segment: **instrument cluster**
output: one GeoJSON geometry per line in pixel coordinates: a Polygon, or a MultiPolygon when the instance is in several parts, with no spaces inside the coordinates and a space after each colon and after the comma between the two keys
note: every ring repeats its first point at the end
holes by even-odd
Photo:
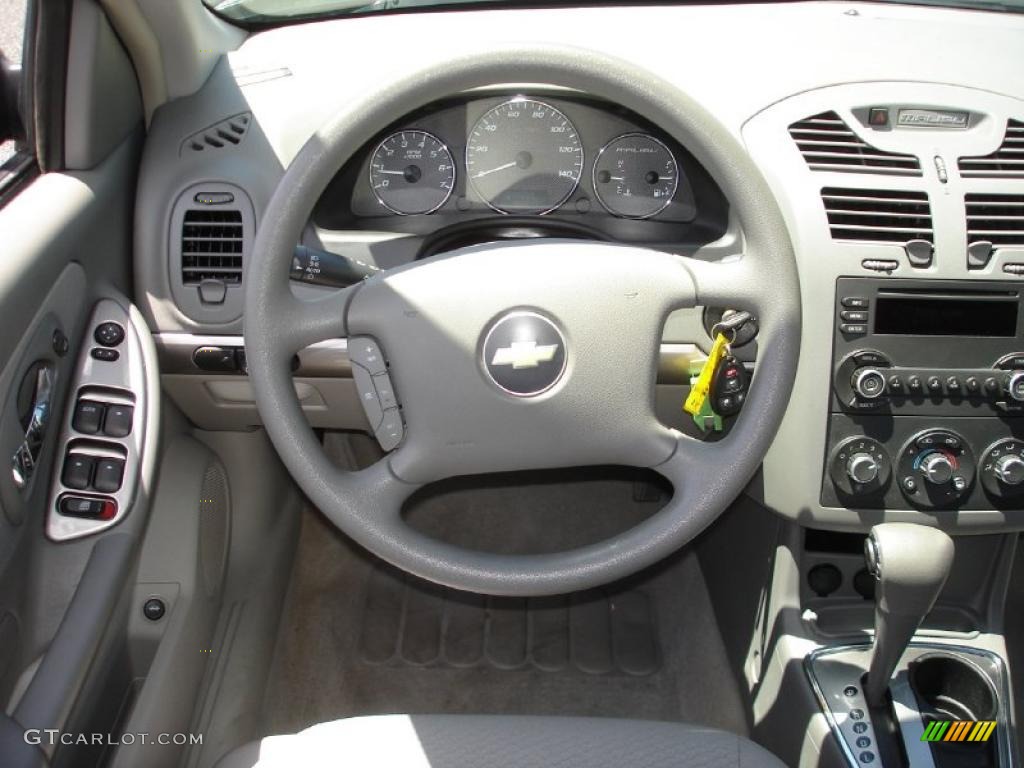
{"type": "Polygon", "coordinates": [[[609,239],[639,240],[656,229],[652,239],[685,240],[684,232],[702,231],[701,241],[714,240],[727,208],[717,188],[687,150],[647,121],[617,106],[565,91],[542,91],[531,94],[505,93],[465,96],[430,106],[385,129],[335,177],[314,215],[320,227],[341,229],[374,219],[387,219],[389,223],[374,226],[422,234],[475,219],[543,217],[598,231],[609,239]]]}

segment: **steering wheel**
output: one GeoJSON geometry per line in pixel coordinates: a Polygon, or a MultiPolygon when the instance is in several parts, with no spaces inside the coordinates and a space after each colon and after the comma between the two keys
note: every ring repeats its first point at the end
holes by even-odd
{"type": "Polygon", "coordinates": [[[541,595],[571,592],[614,581],[663,559],[702,531],[739,495],[764,458],[786,408],[797,365],[800,336],[799,285],[792,246],[780,212],[763,177],[738,141],[704,109],[668,82],[625,61],[592,51],[542,46],[511,46],[437,61],[379,87],[346,109],[309,139],[285,172],[262,218],[246,277],[244,334],[249,371],[262,421],[283,462],[307,496],[345,533],[383,559],[415,575],[459,589],[498,595],[541,595]],[[735,255],[714,263],[636,247],[573,241],[543,241],[479,245],[394,269],[313,302],[295,298],[288,281],[291,254],[317,200],[339,168],[383,127],[421,106],[463,90],[513,81],[547,83],[587,92],[642,114],[689,149],[723,189],[743,234],[735,255]],[[409,526],[400,514],[404,501],[423,484],[457,475],[588,465],[651,467],[671,482],[675,494],[665,507],[636,526],[604,541],[558,553],[505,555],[468,550],[428,537],[409,526]],[[681,308],[710,305],[749,310],[760,320],[758,365],[745,406],[727,437],[707,444],[663,426],[655,416],[654,397],[661,332],[669,312],[681,308]],[[292,354],[316,341],[345,336],[379,343],[402,408],[406,434],[396,449],[366,469],[350,473],[334,467],[302,414],[290,376],[292,354]],[[523,367],[493,365],[499,352],[533,358],[523,367]],[[524,343],[515,354],[511,341],[524,343]]]}

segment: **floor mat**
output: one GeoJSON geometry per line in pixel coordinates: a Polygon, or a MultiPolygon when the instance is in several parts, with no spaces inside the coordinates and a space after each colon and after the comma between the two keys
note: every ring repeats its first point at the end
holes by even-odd
{"type": "Polygon", "coordinates": [[[360,659],[369,664],[467,668],[489,666],[500,670],[531,669],[550,672],[575,672],[597,675],[623,674],[641,676],[655,674],[661,665],[653,602],[645,592],[596,590],[578,595],[528,599],[485,597],[439,588],[380,564],[374,568],[366,590],[359,646],[360,659]]]}
{"type": "MultiPolygon", "coordinates": [[[[348,716],[390,713],[463,713],[601,716],[694,722],[744,733],[747,727],[739,692],[727,662],[701,572],[694,555],[684,552],[620,584],[565,598],[526,599],[488,598],[451,591],[408,576],[382,563],[344,537],[317,511],[307,509],[264,705],[263,733],[291,733],[316,723],[348,716]]],[[[592,520],[570,517],[568,492],[562,499],[548,487],[535,493],[517,489],[514,500],[467,490],[457,498],[436,499],[449,531],[458,531],[462,512],[479,515],[465,524],[505,544],[531,529],[564,546],[580,528],[619,515],[629,522],[638,515],[630,485],[606,484],[595,487],[585,483],[571,490],[574,501],[584,505],[592,520]],[[524,524],[517,515],[525,509],[535,517],[524,524]]]]}

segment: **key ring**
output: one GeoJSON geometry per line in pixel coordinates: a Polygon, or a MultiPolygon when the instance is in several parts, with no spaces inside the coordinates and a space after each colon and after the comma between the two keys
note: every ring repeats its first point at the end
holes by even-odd
{"type": "Polygon", "coordinates": [[[738,331],[752,319],[752,314],[745,311],[740,311],[727,318],[723,318],[712,327],[711,332],[711,337],[714,338],[719,334],[731,334],[728,340],[729,345],[734,343],[738,335],[738,331]]]}

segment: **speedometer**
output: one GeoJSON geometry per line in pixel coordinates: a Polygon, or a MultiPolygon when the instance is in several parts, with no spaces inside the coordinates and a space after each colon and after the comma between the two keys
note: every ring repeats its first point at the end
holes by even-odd
{"type": "Polygon", "coordinates": [[[501,213],[514,214],[543,214],[558,208],[572,195],[578,185],[584,164],[583,150],[576,129],[564,114],[552,106],[535,100],[520,98],[496,106],[481,117],[472,128],[467,142],[466,155],[467,176],[473,189],[486,204],[501,213]]]}

